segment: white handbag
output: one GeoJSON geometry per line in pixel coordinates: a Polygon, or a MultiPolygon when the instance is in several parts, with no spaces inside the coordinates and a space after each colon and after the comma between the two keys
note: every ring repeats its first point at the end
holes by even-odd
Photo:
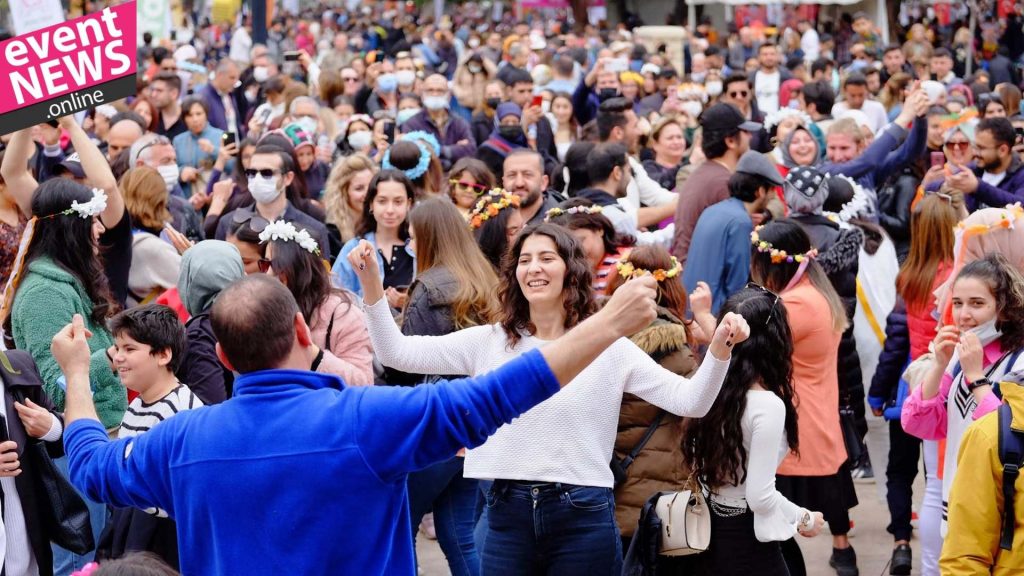
{"type": "Polygon", "coordinates": [[[700,485],[691,478],[687,490],[662,495],[657,502],[655,511],[662,524],[662,530],[659,554],[665,556],[681,556],[690,555],[706,551],[710,545],[711,531],[711,520],[709,507],[700,485]]]}

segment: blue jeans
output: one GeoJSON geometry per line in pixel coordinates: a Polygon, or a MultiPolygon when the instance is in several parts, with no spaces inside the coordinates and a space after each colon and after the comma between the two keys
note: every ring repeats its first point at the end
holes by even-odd
{"type": "Polygon", "coordinates": [[[447,560],[452,576],[478,576],[480,572],[480,560],[474,540],[474,528],[476,524],[478,493],[477,480],[463,478],[464,458],[456,457],[410,474],[407,481],[413,534],[415,534],[424,515],[433,509],[434,524],[438,542],[447,560]]]}
{"type": "Polygon", "coordinates": [[[486,495],[487,532],[483,550],[482,572],[490,576],[552,575],[565,576],[619,576],[622,569],[622,552],[620,535],[614,516],[614,499],[611,489],[552,483],[536,483],[496,480],[486,495]]]}
{"type": "MultiPolygon", "coordinates": [[[[51,543],[53,555],[53,570],[54,576],[68,576],[73,572],[80,569],[93,560],[95,554],[94,550],[85,555],[75,554],[56,545],[51,543]]],[[[94,542],[99,542],[100,536],[105,526],[108,513],[107,507],[103,504],[96,503],[82,496],[89,510],[94,542]]],[[[67,456],[58,459],[54,459],[54,463],[64,476],[68,478],[68,465],[67,456]]]]}

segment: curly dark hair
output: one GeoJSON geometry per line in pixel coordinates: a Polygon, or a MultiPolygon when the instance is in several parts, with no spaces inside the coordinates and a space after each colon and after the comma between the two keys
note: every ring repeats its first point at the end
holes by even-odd
{"type": "Polygon", "coordinates": [[[81,218],[76,215],[57,215],[71,207],[73,201],[84,203],[92,199],[94,193],[86,186],[65,178],[52,178],[39,186],[33,195],[31,205],[32,215],[39,218],[25,259],[26,264],[40,257],[48,257],[75,277],[82,285],[92,304],[91,320],[101,325],[118,310],[109,287],[101,256],[96,255],[96,244],[92,234],[93,218],[81,218]]]}
{"type": "Polygon", "coordinates": [[[1024,275],[1000,253],[990,253],[983,258],[969,263],[959,272],[954,283],[966,278],[973,278],[984,282],[996,299],[996,327],[1002,334],[1000,338],[1001,346],[1004,350],[1019,350],[1024,347],[1024,275]]]}
{"type": "Polygon", "coordinates": [[[501,304],[500,323],[506,334],[509,349],[514,348],[522,338],[522,330],[532,334],[537,330],[530,318],[530,306],[519,285],[517,275],[518,261],[525,241],[532,236],[544,236],[552,240],[559,256],[567,266],[562,289],[564,309],[566,313],[564,328],[571,329],[595,311],[596,305],[591,288],[592,276],[589,265],[578,242],[565,228],[551,223],[542,223],[525,228],[517,237],[510,250],[506,253],[500,276],[499,299],[501,304]]]}
{"type": "Polygon", "coordinates": [[[713,406],[705,417],[689,420],[683,443],[683,454],[703,483],[712,489],[729,484],[736,486],[746,481],[748,454],[743,445],[741,422],[747,403],[747,393],[755,382],[778,396],[786,407],[785,430],[789,448],[798,454],[798,432],[794,390],[792,384],[792,364],[793,344],[786,308],[777,295],[758,285],[749,285],[745,289],[730,297],[720,310],[719,319],[729,312],[741,314],[750,325],[750,337],[734,347],[728,373],[713,406]]]}

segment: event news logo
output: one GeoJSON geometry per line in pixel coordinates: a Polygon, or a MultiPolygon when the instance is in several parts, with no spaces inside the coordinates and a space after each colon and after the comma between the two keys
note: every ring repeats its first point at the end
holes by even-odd
{"type": "Polygon", "coordinates": [[[133,1],[106,8],[102,11],[17,36],[0,44],[0,133],[7,133],[133,95],[136,90],[136,5],[133,1]]]}

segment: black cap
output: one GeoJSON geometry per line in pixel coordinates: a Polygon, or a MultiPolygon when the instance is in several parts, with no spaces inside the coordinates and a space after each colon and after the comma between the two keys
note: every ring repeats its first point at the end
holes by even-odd
{"type": "Polygon", "coordinates": [[[51,170],[55,176],[68,172],[78,179],[85,179],[85,174],[78,153],[76,152],[66,158],[51,170]]]}
{"type": "Polygon", "coordinates": [[[761,130],[762,124],[747,120],[732,104],[720,103],[704,110],[699,119],[701,127],[706,131],[714,131],[731,133],[740,130],[754,132],[761,130]]]}

